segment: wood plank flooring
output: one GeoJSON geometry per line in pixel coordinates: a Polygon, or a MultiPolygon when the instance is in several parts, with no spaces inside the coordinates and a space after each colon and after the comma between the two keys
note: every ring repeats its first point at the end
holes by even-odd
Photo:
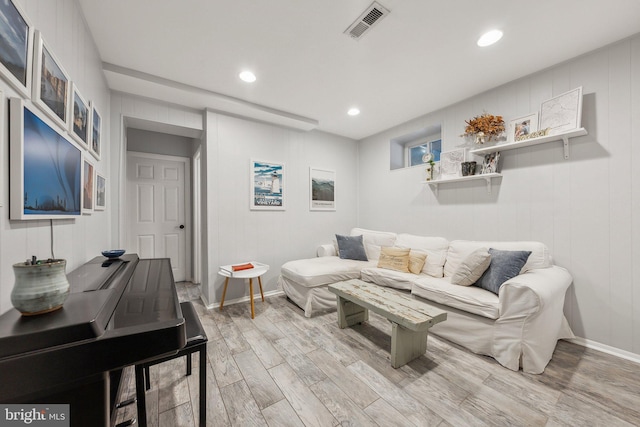
{"type": "MultiPolygon", "coordinates": [[[[390,367],[390,344],[391,324],[373,312],[368,323],[345,329],[338,329],[336,311],[309,319],[305,318],[301,310],[282,295],[256,301],[256,318],[251,321],[249,302],[207,310],[199,298],[199,287],[188,283],[178,283],[180,300],[193,300],[209,339],[207,367],[207,426],[214,426],[493,426],[640,426],[640,365],[563,341],[559,342],[552,360],[541,376],[509,371],[490,358],[477,355],[430,334],[425,355],[398,369],[390,367]]],[[[151,388],[147,393],[147,416],[149,426],[198,426],[198,355],[193,355],[193,375],[186,377],[184,357],[151,367],[151,388]]],[[[136,394],[132,369],[125,370],[123,400],[136,394]]],[[[135,404],[118,410],[116,423],[136,416],[135,404]]]]}

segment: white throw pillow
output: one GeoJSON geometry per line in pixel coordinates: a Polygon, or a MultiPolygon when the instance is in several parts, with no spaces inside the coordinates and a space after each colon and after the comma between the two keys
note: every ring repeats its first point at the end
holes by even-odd
{"type": "Polygon", "coordinates": [[[451,283],[454,284],[464,286],[469,286],[476,282],[488,268],[491,262],[491,256],[487,249],[488,248],[479,248],[474,251],[465,258],[460,264],[451,278],[451,283]]]}

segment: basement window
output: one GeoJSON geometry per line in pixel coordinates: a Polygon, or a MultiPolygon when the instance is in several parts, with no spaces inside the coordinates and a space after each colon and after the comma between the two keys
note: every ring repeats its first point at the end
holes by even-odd
{"type": "Polygon", "coordinates": [[[433,161],[439,161],[442,148],[441,133],[441,124],[429,126],[414,132],[394,138],[390,140],[390,169],[393,170],[421,165],[425,164],[422,159],[425,153],[433,153],[433,161]]]}

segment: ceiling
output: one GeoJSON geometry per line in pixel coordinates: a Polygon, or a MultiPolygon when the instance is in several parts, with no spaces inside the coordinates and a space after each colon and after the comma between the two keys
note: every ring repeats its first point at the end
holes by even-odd
{"type": "Polygon", "coordinates": [[[198,108],[209,108],[272,123],[303,129],[317,129],[358,140],[479,93],[640,32],[640,0],[541,0],[528,2],[509,0],[467,0],[447,1],[425,0],[378,0],[391,12],[358,41],[342,33],[371,4],[371,0],[114,0],[79,0],[103,62],[108,84],[113,89],[198,108]],[[475,43],[481,34],[494,27],[502,30],[505,37],[492,47],[480,48],[475,43]],[[257,82],[249,84],[240,81],[238,73],[249,68],[257,75],[257,82]],[[351,106],[357,106],[362,113],[354,118],[345,114],[351,106]]]}

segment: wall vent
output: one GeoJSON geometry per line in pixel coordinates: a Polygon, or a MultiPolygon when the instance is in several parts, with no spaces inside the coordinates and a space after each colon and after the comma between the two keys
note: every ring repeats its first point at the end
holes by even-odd
{"type": "Polygon", "coordinates": [[[389,14],[390,11],[384,7],[379,3],[375,1],[343,32],[356,40],[360,39],[364,35],[376,24],[382,19],[389,14]]]}

